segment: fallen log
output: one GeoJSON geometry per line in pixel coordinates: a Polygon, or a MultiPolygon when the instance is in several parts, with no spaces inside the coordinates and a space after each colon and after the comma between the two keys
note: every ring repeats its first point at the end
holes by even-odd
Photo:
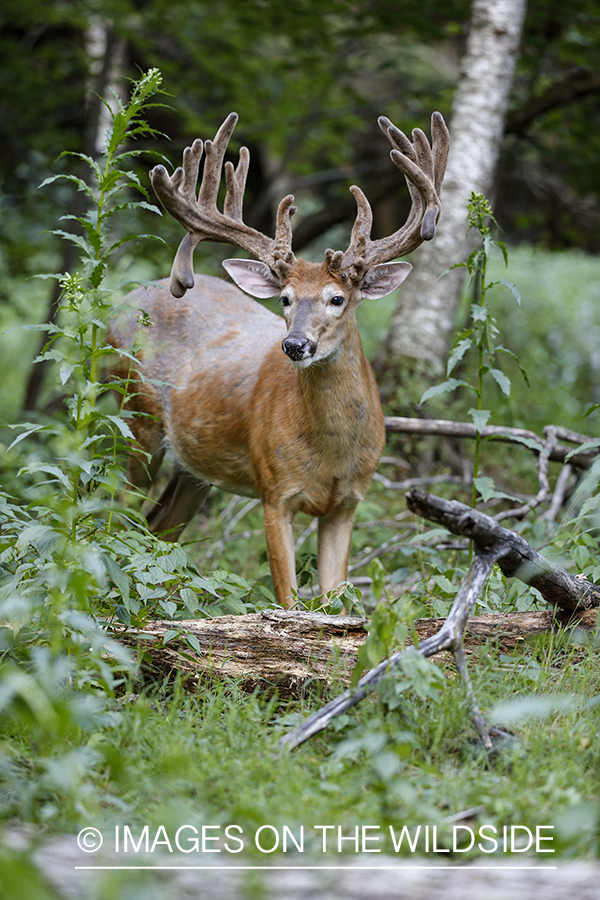
{"type": "MultiPolygon", "coordinates": [[[[232,678],[246,691],[276,689],[280,697],[300,698],[307,690],[326,688],[334,682],[348,683],[357,659],[358,650],[367,637],[365,618],[353,616],[331,616],[316,612],[267,610],[256,614],[184,621],[160,620],[148,622],[141,630],[128,632],[120,637],[121,641],[134,649],[147,675],[172,677],[179,672],[189,690],[204,682],[232,678]],[[178,634],[163,645],[164,638],[176,629],[178,634]],[[200,653],[189,644],[190,635],[200,648],[200,653]]],[[[503,652],[510,652],[524,646],[536,636],[577,628],[589,633],[597,626],[597,610],[569,612],[545,611],[473,616],[468,623],[464,643],[468,651],[490,640],[503,652]]],[[[422,618],[413,624],[421,642],[440,632],[446,618],[422,618]]]]}

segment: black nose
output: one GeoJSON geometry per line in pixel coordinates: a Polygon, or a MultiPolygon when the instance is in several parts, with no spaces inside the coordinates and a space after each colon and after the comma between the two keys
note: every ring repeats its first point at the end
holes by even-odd
{"type": "Polygon", "coordinates": [[[291,360],[296,361],[307,358],[313,355],[317,345],[312,341],[306,338],[287,337],[282,343],[282,348],[284,352],[291,360]]]}

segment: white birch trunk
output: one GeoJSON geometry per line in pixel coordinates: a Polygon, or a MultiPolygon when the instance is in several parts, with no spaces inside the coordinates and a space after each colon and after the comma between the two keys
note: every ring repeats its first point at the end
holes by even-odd
{"type": "Polygon", "coordinates": [[[453,265],[466,259],[468,254],[466,204],[472,190],[488,196],[492,190],[503,132],[504,121],[521,35],[526,0],[473,0],[470,32],[454,99],[450,126],[451,148],[442,193],[442,211],[436,236],[431,243],[423,244],[411,258],[414,270],[401,291],[399,302],[378,355],[378,367],[380,371],[393,367],[405,356],[425,361],[432,376],[436,377],[444,368],[465,271],[457,268],[440,279],[439,275],[453,265]]]}

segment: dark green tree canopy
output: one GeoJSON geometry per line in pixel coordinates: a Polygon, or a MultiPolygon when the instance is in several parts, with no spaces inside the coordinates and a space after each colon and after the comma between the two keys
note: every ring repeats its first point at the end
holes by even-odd
{"type": "MultiPolygon", "coordinates": [[[[212,0],[148,0],[85,0],[18,3],[6,0],[0,14],[0,201],[3,212],[0,228],[0,247],[11,268],[18,270],[43,229],[53,223],[57,204],[68,207],[64,186],[39,192],[36,185],[63,164],[55,161],[63,149],[94,153],[99,105],[93,90],[106,95],[117,71],[126,78],[155,65],[163,72],[165,88],[173,95],[172,109],[157,109],[152,124],[171,138],[153,144],[177,166],[183,146],[196,136],[209,137],[231,108],[241,113],[235,141],[249,145],[253,157],[246,204],[248,221],[268,231],[275,200],[270,187],[277,178],[298,195],[300,210],[295,223],[295,246],[300,249],[334,226],[352,221],[355,205],[346,187],[358,180],[374,202],[375,233],[400,223],[407,212],[405,190],[387,160],[387,149],[376,128],[376,117],[383,112],[404,127],[426,127],[433,107],[448,117],[470,10],[467,0],[360,3],[346,0],[212,0]]],[[[600,16],[592,0],[576,0],[563,9],[545,0],[531,0],[498,180],[495,206],[500,223],[511,238],[546,241],[553,246],[579,245],[594,251],[600,240],[597,210],[600,197],[600,69],[600,16]]],[[[140,163],[145,170],[154,163],[150,155],[140,163]]]]}

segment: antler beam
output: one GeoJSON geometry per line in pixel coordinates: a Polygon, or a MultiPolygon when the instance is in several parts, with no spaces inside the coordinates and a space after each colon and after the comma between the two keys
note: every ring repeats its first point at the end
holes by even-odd
{"type": "Polygon", "coordinates": [[[413,142],[388,119],[383,116],[378,119],[379,126],[392,145],[390,155],[393,162],[404,174],[411,197],[411,209],[405,224],[390,236],[373,241],[370,237],[373,217],[369,202],[361,189],[355,185],[350,188],[357,202],[357,214],[351,235],[350,244],[342,258],[337,260],[337,266],[348,272],[353,280],[359,280],[366,271],[376,264],[388,261],[413,251],[425,240],[434,238],[437,219],[441,209],[440,192],[447,161],[449,145],[449,133],[443,118],[439,112],[434,112],[431,118],[432,146],[422,130],[417,128],[412,131],[413,142]]]}
{"type": "Polygon", "coordinates": [[[276,237],[272,239],[243,223],[242,215],[243,197],[249,165],[249,150],[245,147],[241,148],[237,168],[230,162],[225,162],[225,178],[227,190],[222,213],[217,209],[217,198],[225,153],[238,119],[237,113],[231,113],[220,127],[213,141],[195,140],[191,147],[186,147],[183,154],[183,164],[170,177],[164,166],[158,165],[150,173],[152,185],[162,205],[188,232],[179,247],[172,267],[170,289],[174,296],[181,297],[194,285],[193,252],[198,243],[204,240],[232,243],[247,251],[270,267],[276,276],[282,279],[296,261],[291,249],[291,218],[296,210],[293,195],[286,196],[278,207],[276,237]],[[205,156],[203,179],[196,199],[196,188],[200,164],[203,152],[205,156]]]}

